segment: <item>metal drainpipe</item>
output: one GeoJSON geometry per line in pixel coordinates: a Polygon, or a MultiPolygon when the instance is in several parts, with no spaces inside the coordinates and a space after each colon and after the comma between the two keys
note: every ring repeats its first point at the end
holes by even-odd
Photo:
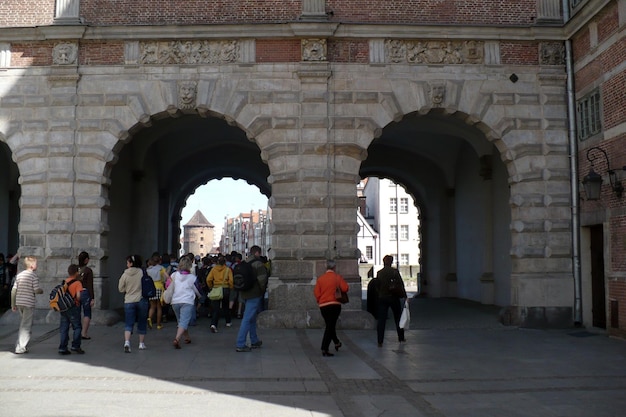
{"type": "MultiPolygon", "coordinates": [[[[582,325],[582,286],[580,258],[580,224],[579,201],[578,166],[577,155],[578,155],[577,136],[575,118],[574,73],[573,68],[572,44],[570,39],[565,39],[565,58],[567,78],[568,135],[569,139],[571,190],[572,202],[571,210],[572,218],[572,240],[573,262],[574,290],[574,324],[578,327],[582,325]]],[[[564,26],[569,21],[570,17],[568,0],[562,0],[563,14],[563,18],[564,26]]]]}

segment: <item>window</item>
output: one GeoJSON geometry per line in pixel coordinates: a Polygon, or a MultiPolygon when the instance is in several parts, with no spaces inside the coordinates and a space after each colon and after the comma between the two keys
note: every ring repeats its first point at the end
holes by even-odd
{"type": "Polygon", "coordinates": [[[368,260],[374,259],[373,258],[373,247],[371,246],[366,246],[366,256],[368,260]]]}
{"type": "Polygon", "coordinates": [[[409,238],[409,226],[407,225],[401,225],[400,228],[400,240],[408,240],[409,238]]]}
{"type": "Polygon", "coordinates": [[[400,213],[408,213],[409,205],[408,198],[400,198],[400,213]]]}
{"type": "Polygon", "coordinates": [[[395,241],[396,239],[397,241],[397,233],[398,235],[397,225],[391,225],[390,228],[390,236],[389,240],[395,241]]]}
{"type": "Polygon", "coordinates": [[[396,213],[397,209],[397,199],[395,198],[390,198],[389,211],[391,213],[396,213]]]}
{"type": "Polygon", "coordinates": [[[582,141],[600,132],[601,131],[600,100],[600,95],[599,90],[595,90],[595,91],[583,98],[577,102],[577,117],[578,139],[582,141]]]}
{"type": "Polygon", "coordinates": [[[405,253],[404,253],[400,255],[400,265],[409,265],[409,254],[405,253]]]}

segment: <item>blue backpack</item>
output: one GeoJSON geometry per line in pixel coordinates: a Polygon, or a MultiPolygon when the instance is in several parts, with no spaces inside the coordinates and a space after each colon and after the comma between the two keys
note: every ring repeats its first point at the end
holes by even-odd
{"type": "Polygon", "coordinates": [[[148,275],[146,270],[144,268],[141,282],[142,286],[142,297],[148,299],[156,297],[156,288],[154,282],[150,276],[148,275]]]}

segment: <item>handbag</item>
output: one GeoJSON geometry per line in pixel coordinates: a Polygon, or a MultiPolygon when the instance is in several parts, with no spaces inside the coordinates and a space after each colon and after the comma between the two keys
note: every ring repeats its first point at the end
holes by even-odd
{"type": "Polygon", "coordinates": [[[337,283],[335,291],[335,299],[341,303],[341,304],[345,304],[349,302],[349,300],[347,292],[342,291],[340,287],[338,277],[337,279],[337,283]]]}
{"type": "Polygon", "coordinates": [[[210,300],[216,301],[224,299],[223,298],[223,287],[213,287],[210,292],[208,296],[210,300]]]}
{"type": "Polygon", "coordinates": [[[406,300],[404,306],[399,322],[399,327],[403,329],[408,330],[410,325],[410,313],[409,304],[408,300],[406,300]]]}
{"type": "Polygon", "coordinates": [[[175,282],[174,277],[174,273],[171,277],[171,283],[163,293],[162,296],[162,302],[166,304],[171,304],[172,299],[174,292],[175,282]]]}

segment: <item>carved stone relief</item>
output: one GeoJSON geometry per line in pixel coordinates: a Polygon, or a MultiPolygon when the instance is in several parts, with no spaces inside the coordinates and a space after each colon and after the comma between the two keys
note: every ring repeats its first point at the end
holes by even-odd
{"type": "Polygon", "coordinates": [[[440,107],[443,103],[445,99],[446,89],[445,84],[441,83],[433,83],[428,85],[429,89],[429,94],[433,107],[440,107]]]}
{"type": "Polygon", "coordinates": [[[565,48],[563,43],[542,43],[540,46],[540,65],[565,65],[565,48]]]}
{"type": "Polygon", "coordinates": [[[240,45],[235,39],[230,41],[181,41],[159,42],[140,42],[139,46],[140,50],[139,63],[144,64],[203,64],[232,63],[239,62],[240,56],[240,45]]]}
{"type": "Polygon", "coordinates": [[[441,64],[484,64],[484,43],[480,41],[418,41],[396,40],[386,40],[385,47],[386,62],[395,63],[441,64]]]}
{"type": "Polygon", "coordinates": [[[193,109],[196,107],[197,83],[193,81],[182,81],[184,82],[179,82],[178,86],[179,108],[182,109],[193,109]]]}
{"type": "Polygon", "coordinates": [[[326,61],[327,57],[327,44],[326,39],[302,39],[301,43],[302,47],[302,61],[326,61]]]}
{"type": "Polygon", "coordinates": [[[67,65],[76,64],[78,51],[77,50],[77,45],[73,43],[59,43],[54,46],[52,53],[53,64],[58,65],[67,65]]]}

